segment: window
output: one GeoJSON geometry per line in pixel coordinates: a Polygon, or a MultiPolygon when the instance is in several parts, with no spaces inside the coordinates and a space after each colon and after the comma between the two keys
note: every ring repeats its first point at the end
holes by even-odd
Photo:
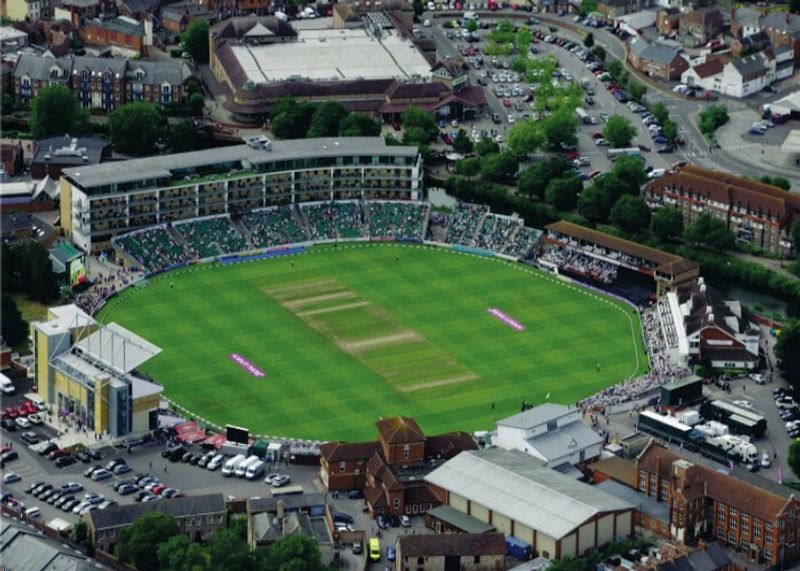
{"type": "Polygon", "coordinates": [[[424,563],[424,558],[422,557],[418,557],[417,560],[417,564],[419,565],[423,565],[424,563]]]}
{"type": "Polygon", "coordinates": [[[579,462],[584,462],[586,453],[585,450],[581,450],[579,453],[579,462]]]}
{"type": "Polygon", "coordinates": [[[410,455],[410,445],[406,444],[403,449],[403,455],[404,459],[408,459],[410,455]]]}
{"type": "Polygon", "coordinates": [[[542,554],[543,557],[549,560],[550,556],[548,551],[543,551],[542,554]]]}
{"type": "Polygon", "coordinates": [[[393,506],[395,509],[399,509],[400,505],[400,500],[397,498],[396,497],[393,501],[393,506]]]}
{"type": "Polygon", "coordinates": [[[668,501],[669,497],[669,489],[668,484],[665,484],[662,480],[662,486],[660,495],[660,499],[663,501],[668,501]]]}
{"type": "Polygon", "coordinates": [[[723,529],[722,528],[718,528],[717,533],[718,538],[723,539],[724,541],[725,534],[723,529]]]}
{"type": "Polygon", "coordinates": [[[655,480],[650,483],[650,495],[652,496],[656,496],[657,492],[657,483],[655,480]]]}
{"type": "Polygon", "coordinates": [[[647,472],[643,469],[639,469],[639,490],[644,493],[646,493],[647,487],[647,472]]]}
{"type": "Polygon", "coordinates": [[[729,511],[731,517],[735,517],[738,516],[738,510],[732,507],[731,507],[729,511]]]}
{"type": "Polygon", "coordinates": [[[753,532],[753,537],[757,540],[761,539],[761,529],[754,521],[753,532]]]}
{"type": "Polygon", "coordinates": [[[773,553],[771,548],[767,547],[764,550],[764,555],[765,559],[770,560],[772,559],[773,553]]]}
{"type": "Polygon", "coordinates": [[[736,538],[735,533],[731,532],[730,532],[728,536],[728,543],[732,545],[735,545],[736,543],[736,538]]]}
{"type": "Polygon", "coordinates": [[[718,511],[718,522],[720,523],[724,523],[725,521],[725,512],[723,511],[718,511]]]}
{"type": "Polygon", "coordinates": [[[766,524],[765,529],[765,543],[770,544],[773,542],[773,526],[770,524],[766,524]]]}
{"type": "Polygon", "coordinates": [[[476,565],[480,564],[480,559],[482,558],[478,555],[475,555],[473,559],[473,563],[476,565]]]}
{"type": "Polygon", "coordinates": [[[557,430],[558,427],[557,420],[552,420],[547,422],[547,430],[549,431],[553,431],[557,430]]]}
{"type": "Polygon", "coordinates": [[[344,472],[346,469],[346,461],[340,461],[340,472],[344,472]]]}
{"type": "Polygon", "coordinates": [[[741,538],[740,541],[740,548],[743,549],[749,549],[749,543],[746,538],[741,538]]]}
{"type": "Polygon", "coordinates": [[[737,520],[733,518],[730,518],[729,523],[729,529],[734,530],[738,529],[737,528],[737,520]]]}

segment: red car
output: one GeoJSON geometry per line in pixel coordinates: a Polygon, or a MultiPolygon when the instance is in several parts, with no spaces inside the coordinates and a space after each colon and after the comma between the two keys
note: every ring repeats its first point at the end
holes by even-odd
{"type": "Polygon", "coordinates": [[[502,103],[505,107],[510,108],[512,105],[511,99],[505,98],[502,101],[502,103]]]}
{"type": "Polygon", "coordinates": [[[4,453],[9,451],[12,450],[11,446],[9,445],[5,445],[1,448],[0,449],[0,454],[4,454],[4,453]]]}
{"type": "Polygon", "coordinates": [[[600,139],[605,137],[604,136],[603,133],[599,132],[596,132],[591,135],[594,140],[600,139]]]}
{"type": "Polygon", "coordinates": [[[567,155],[568,160],[573,160],[579,157],[580,156],[580,152],[576,151],[570,151],[572,152],[568,152],[567,155]]]}
{"type": "Polygon", "coordinates": [[[638,147],[639,148],[641,152],[651,152],[651,148],[641,144],[639,144],[638,147]]]}
{"type": "Polygon", "coordinates": [[[8,406],[4,407],[3,411],[8,418],[14,419],[18,417],[20,415],[18,410],[12,407],[8,406]]]}
{"type": "Polygon", "coordinates": [[[442,132],[440,136],[443,142],[447,145],[451,145],[452,143],[452,139],[449,134],[442,132]]]}
{"type": "Polygon", "coordinates": [[[167,488],[164,484],[160,484],[156,486],[150,491],[155,495],[160,495],[163,490],[167,488]]]}
{"type": "Polygon", "coordinates": [[[69,452],[63,449],[56,449],[49,453],[47,457],[51,460],[54,460],[61,457],[69,455],[69,452]]]}

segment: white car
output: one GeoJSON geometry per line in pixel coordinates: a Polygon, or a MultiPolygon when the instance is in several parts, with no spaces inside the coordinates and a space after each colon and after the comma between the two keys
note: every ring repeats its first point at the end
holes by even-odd
{"type": "Polygon", "coordinates": [[[31,422],[25,417],[17,417],[15,420],[15,424],[16,424],[18,428],[24,429],[32,427],[31,426],[31,422]]]}
{"type": "Polygon", "coordinates": [[[35,414],[28,415],[27,419],[32,423],[35,424],[42,424],[43,422],[43,415],[40,413],[33,413],[35,414]]]}
{"type": "Polygon", "coordinates": [[[768,453],[764,452],[761,459],[761,467],[764,468],[769,468],[771,465],[771,459],[768,453]]]}
{"type": "Polygon", "coordinates": [[[512,115],[508,115],[508,123],[510,124],[514,124],[515,120],[514,116],[512,115]]]}
{"type": "Polygon", "coordinates": [[[666,171],[665,169],[654,169],[648,173],[648,178],[651,180],[658,178],[659,178],[665,175],[666,171]]]}
{"type": "Polygon", "coordinates": [[[41,513],[39,508],[35,506],[28,508],[25,511],[25,515],[30,518],[36,518],[41,516],[41,513]]]}
{"type": "Polygon", "coordinates": [[[411,523],[410,518],[406,515],[400,515],[399,517],[400,523],[402,527],[410,527],[411,523]]]}

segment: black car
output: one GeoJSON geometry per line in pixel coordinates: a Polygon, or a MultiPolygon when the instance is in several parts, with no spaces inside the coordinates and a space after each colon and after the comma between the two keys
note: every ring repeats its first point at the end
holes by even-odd
{"type": "Polygon", "coordinates": [[[69,466],[77,463],[76,457],[71,455],[68,455],[57,458],[54,463],[56,467],[61,468],[69,466]]]}
{"type": "Polygon", "coordinates": [[[86,452],[82,451],[75,454],[76,459],[85,464],[90,462],[91,458],[86,452]]]}
{"type": "Polygon", "coordinates": [[[187,451],[181,458],[181,462],[186,463],[188,463],[193,455],[193,453],[189,451],[187,451]]]}
{"type": "Polygon", "coordinates": [[[364,498],[364,496],[363,491],[362,491],[358,489],[355,489],[348,491],[347,495],[349,499],[360,499],[364,498]]]}
{"type": "Polygon", "coordinates": [[[151,494],[147,491],[143,490],[133,495],[135,501],[140,502],[141,502],[143,498],[151,494]]]}
{"type": "Polygon", "coordinates": [[[106,470],[112,471],[118,466],[122,464],[126,464],[126,460],[122,458],[115,458],[111,460],[104,466],[106,470]]]}
{"type": "Polygon", "coordinates": [[[389,523],[391,527],[399,527],[400,525],[400,521],[398,517],[394,515],[390,515],[388,519],[389,519],[389,523]]]}
{"type": "Polygon", "coordinates": [[[41,449],[40,448],[39,455],[42,456],[46,456],[51,452],[57,449],[59,447],[54,443],[51,442],[47,444],[41,449]]]}
{"type": "Polygon", "coordinates": [[[340,522],[348,524],[354,523],[354,518],[348,514],[340,512],[334,512],[333,517],[334,522],[340,522]]]}
{"type": "Polygon", "coordinates": [[[14,450],[10,450],[0,455],[0,467],[4,467],[5,463],[18,459],[18,453],[14,450]]]}
{"type": "Polygon", "coordinates": [[[92,473],[97,470],[102,469],[103,467],[99,465],[95,465],[87,468],[83,473],[83,475],[87,477],[91,477],[92,473]]]}
{"type": "Polygon", "coordinates": [[[87,449],[85,452],[92,460],[97,461],[102,459],[102,455],[98,452],[95,450],[91,449],[87,449]]]}
{"type": "Polygon", "coordinates": [[[7,418],[2,420],[0,424],[5,429],[9,431],[16,431],[17,427],[15,422],[13,419],[7,418]]]}
{"type": "Polygon", "coordinates": [[[673,153],[674,149],[670,146],[663,146],[657,150],[658,153],[663,154],[673,153]]]}
{"type": "Polygon", "coordinates": [[[190,457],[189,463],[192,465],[197,465],[200,460],[203,456],[200,454],[192,454],[191,459],[190,457]]]}
{"type": "Polygon", "coordinates": [[[53,503],[54,507],[60,508],[68,502],[69,502],[75,499],[75,496],[70,494],[62,494],[60,498],[53,503]]]}
{"type": "Polygon", "coordinates": [[[45,485],[46,482],[41,481],[37,481],[32,483],[25,488],[24,492],[28,494],[31,494],[37,487],[45,485]]]}

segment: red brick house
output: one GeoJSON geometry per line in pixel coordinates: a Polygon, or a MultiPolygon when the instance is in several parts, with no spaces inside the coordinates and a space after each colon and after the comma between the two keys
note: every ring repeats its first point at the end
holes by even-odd
{"type": "Polygon", "coordinates": [[[395,417],[375,422],[379,432],[379,440],[375,442],[345,443],[337,442],[320,445],[321,459],[320,477],[330,492],[363,488],[367,505],[373,517],[382,514],[395,515],[424,513],[441,502],[421,477],[441,462],[465,450],[477,449],[477,445],[469,434],[458,432],[426,437],[414,419],[404,417],[395,417]]]}
{"type": "Polygon", "coordinates": [[[9,176],[14,176],[18,174],[21,174],[24,168],[24,155],[21,143],[17,142],[16,144],[2,144],[1,148],[2,158],[2,165],[4,173],[9,176]]]}
{"type": "Polygon", "coordinates": [[[143,56],[146,52],[146,40],[145,25],[125,16],[112,19],[104,20],[96,18],[85,22],[78,31],[78,35],[83,42],[90,44],[116,47],[137,52],[143,56]]]}

